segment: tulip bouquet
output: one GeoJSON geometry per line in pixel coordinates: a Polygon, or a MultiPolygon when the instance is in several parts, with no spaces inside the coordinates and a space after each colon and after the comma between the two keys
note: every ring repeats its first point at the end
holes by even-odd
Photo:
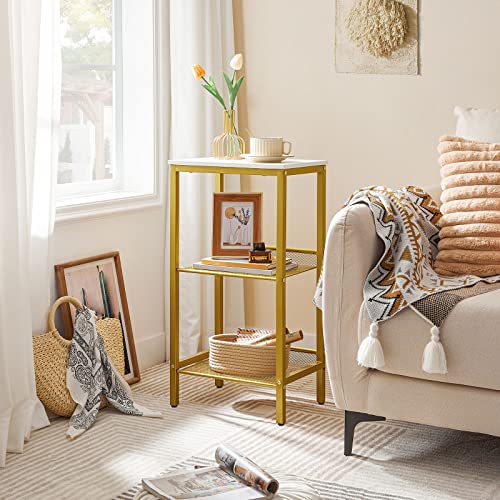
{"type": "Polygon", "coordinates": [[[238,92],[244,79],[244,75],[237,78],[237,71],[241,70],[243,66],[243,58],[242,54],[235,54],[230,61],[230,66],[233,70],[231,78],[226,72],[222,72],[228,90],[229,102],[228,106],[217,88],[212,76],[206,77],[206,70],[200,65],[195,63],[192,67],[192,71],[194,76],[197,80],[201,80],[201,86],[214,97],[220,104],[224,111],[224,133],[214,139],[213,146],[213,156],[217,158],[239,158],[240,154],[244,153],[244,142],[242,138],[238,136],[237,130],[234,124],[234,108],[238,92]]]}
{"type": "MultiPolygon", "coordinates": [[[[228,89],[229,97],[230,110],[234,110],[234,106],[237,95],[244,78],[243,76],[236,80],[236,72],[242,69],[243,65],[243,58],[242,54],[235,54],[229,63],[233,71],[231,79],[226,72],[222,72],[228,89]]],[[[202,66],[198,64],[194,64],[192,67],[194,77],[198,80],[202,80],[202,87],[206,89],[210,94],[216,98],[226,112],[229,110],[223,98],[216,87],[213,77],[209,75],[208,80],[205,78],[206,72],[202,66]]]]}

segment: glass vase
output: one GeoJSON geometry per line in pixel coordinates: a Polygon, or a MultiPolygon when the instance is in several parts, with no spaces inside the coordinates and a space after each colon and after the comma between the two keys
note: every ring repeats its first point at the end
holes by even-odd
{"type": "Polygon", "coordinates": [[[223,110],[223,122],[224,132],[220,135],[214,138],[212,145],[213,157],[219,159],[241,159],[241,154],[245,154],[245,142],[237,133],[234,123],[234,110],[223,110]]]}

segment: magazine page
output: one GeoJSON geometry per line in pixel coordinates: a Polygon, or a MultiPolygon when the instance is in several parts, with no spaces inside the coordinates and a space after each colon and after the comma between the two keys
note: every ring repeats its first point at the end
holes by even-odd
{"type": "Polygon", "coordinates": [[[174,472],[161,477],[147,479],[143,479],[142,483],[145,490],[161,499],[170,500],[187,500],[191,499],[202,500],[246,500],[261,499],[268,496],[243,483],[216,465],[215,467],[206,467],[185,471],[174,472]]]}
{"type": "Polygon", "coordinates": [[[267,495],[273,495],[279,490],[279,482],[276,480],[253,462],[236,450],[224,445],[220,445],[216,450],[215,454],[215,458],[220,467],[238,478],[242,481],[267,495]]]}

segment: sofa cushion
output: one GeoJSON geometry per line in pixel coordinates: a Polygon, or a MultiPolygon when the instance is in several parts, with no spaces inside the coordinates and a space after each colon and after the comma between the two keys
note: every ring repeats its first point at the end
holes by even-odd
{"type": "MultiPolygon", "coordinates": [[[[379,324],[379,338],[383,347],[386,365],[379,371],[416,378],[490,389],[500,390],[500,334],[499,330],[500,320],[500,289],[466,299],[456,305],[440,328],[441,338],[447,357],[448,373],[444,375],[428,374],[422,370],[422,354],[431,337],[430,332],[431,325],[409,307],[389,320],[379,324]]],[[[359,344],[369,333],[370,321],[366,308],[363,303],[359,316],[358,333],[359,344]]]]}

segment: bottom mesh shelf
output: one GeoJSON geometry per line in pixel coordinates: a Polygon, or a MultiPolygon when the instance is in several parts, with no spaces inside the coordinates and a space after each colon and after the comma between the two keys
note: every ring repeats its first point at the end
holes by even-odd
{"type": "MultiPolygon", "coordinates": [[[[182,374],[233,381],[252,384],[271,386],[276,386],[275,376],[258,377],[235,375],[221,374],[210,369],[208,357],[207,358],[180,369],[178,373],[182,374]]],[[[316,354],[292,351],[290,355],[289,365],[286,376],[295,380],[321,369],[323,365],[316,360],[316,354]]]]}

